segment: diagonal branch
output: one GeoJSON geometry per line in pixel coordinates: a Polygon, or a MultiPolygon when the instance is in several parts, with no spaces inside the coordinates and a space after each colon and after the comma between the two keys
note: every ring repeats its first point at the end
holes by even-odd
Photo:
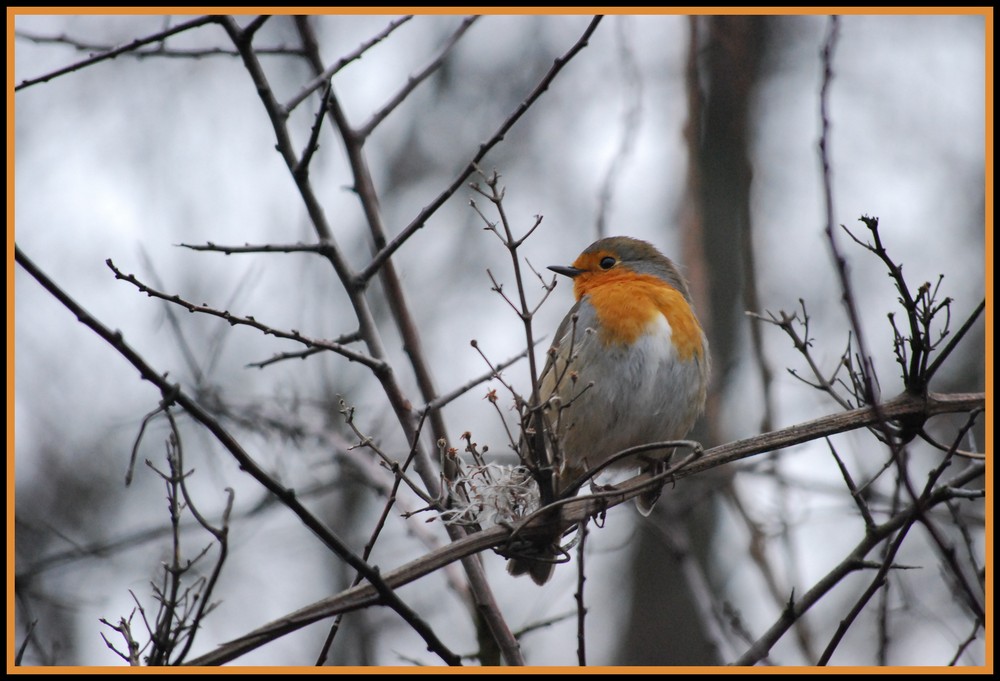
{"type": "Polygon", "coordinates": [[[576,54],[588,45],[590,38],[603,17],[595,16],[580,38],[563,56],[556,59],[549,71],[521,104],[501,125],[494,135],[481,145],[478,152],[447,188],[433,200],[393,239],[380,250],[359,274],[359,279],[367,282],[382,266],[413,234],[424,226],[429,218],[463,185],[466,180],[476,169],[478,164],[494,146],[504,139],[505,135],[549,87],[556,76],[576,54]]]}
{"type": "Polygon", "coordinates": [[[425,410],[430,411],[440,409],[478,385],[498,377],[498,373],[524,358],[528,354],[528,350],[526,349],[512,357],[491,367],[489,371],[471,380],[448,393],[439,396],[427,403],[421,411],[425,410]]]}
{"type": "MultiPolygon", "coordinates": [[[[559,506],[559,513],[549,513],[544,508],[516,527],[496,526],[464,537],[384,574],[385,582],[393,588],[399,588],[460,559],[485,550],[503,547],[516,535],[519,540],[551,539],[554,529],[574,525],[639,495],[652,485],[660,485],[663,481],[640,475],[606,491],[557,502],[549,507],[559,506]]],[[[743,656],[737,664],[749,664],[760,659],[787,628],[847,574],[871,565],[862,558],[886,537],[925,509],[953,498],[961,498],[961,486],[982,476],[985,465],[975,461],[952,479],[937,487],[922,500],[901,512],[866,536],[847,560],[805,594],[779,622],[743,656]]],[[[776,431],[716,447],[671,475],[675,480],[745,458],[878,422],[879,414],[869,406],[851,412],[834,414],[776,431]]],[[[284,635],[328,617],[374,605],[378,598],[370,584],[350,589],[291,613],[190,662],[193,666],[223,664],[284,635]]],[[[923,412],[929,415],[964,412],[983,407],[984,393],[944,395],[931,393],[926,403],[906,394],[882,405],[884,413],[894,418],[923,412]]]]}
{"type": "Polygon", "coordinates": [[[371,116],[367,123],[355,130],[359,140],[363,140],[370,136],[374,129],[425,80],[438,69],[467,30],[480,16],[474,15],[465,18],[449,39],[436,57],[418,73],[409,77],[406,84],[382,108],[371,116]]]}
{"type": "Polygon", "coordinates": [[[983,312],[985,308],[985,298],[984,298],[947,345],[937,356],[927,369],[926,374],[928,383],[944,361],[951,353],[983,312]]]}
{"type": "Polygon", "coordinates": [[[100,62],[113,59],[120,55],[131,51],[148,44],[162,41],[169,37],[204,25],[221,22],[219,18],[214,16],[203,16],[153,34],[144,38],[135,39],[126,44],[38,77],[24,80],[14,88],[15,92],[56,78],[69,73],[80,70],[100,62]]]}
{"type": "Polygon", "coordinates": [[[387,27],[370,39],[366,41],[352,52],[339,59],[327,68],[322,70],[285,104],[282,108],[286,115],[293,110],[312,93],[329,83],[331,78],[344,67],[352,62],[361,58],[366,51],[385,39],[400,26],[414,17],[410,15],[406,15],[390,22],[387,27]]]}
{"type": "Polygon", "coordinates": [[[926,499],[915,502],[872,531],[868,531],[852,552],[839,564],[796,601],[791,601],[777,622],[742,655],[733,664],[740,666],[750,666],[764,658],[769,652],[771,647],[793,623],[848,575],[858,570],[871,568],[871,564],[863,558],[879,544],[898,530],[911,526],[925,509],[953,498],[952,486],[960,486],[978,478],[983,474],[986,466],[975,464],[970,466],[948,483],[938,487],[926,499]]]}
{"type": "Polygon", "coordinates": [[[228,312],[203,305],[197,305],[185,300],[178,295],[161,292],[144,284],[131,274],[125,274],[114,265],[110,258],[105,263],[115,274],[116,279],[123,280],[135,286],[139,291],[148,295],[183,307],[192,313],[197,312],[221,318],[233,326],[249,326],[269,335],[298,342],[312,349],[328,350],[368,367],[377,375],[388,370],[388,364],[333,341],[308,338],[295,330],[283,331],[257,321],[253,316],[239,317],[228,312]]]}
{"type": "MultiPolygon", "coordinates": [[[[287,125],[287,115],[276,99],[248,36],[231,17],[222,17],[221,22],[240,54],[272,125],[277,141],[277,148],[292,176],[320,242],[325,247],[322,253],[332,266],[343,285],[358,319],[359,331],[369,353],[377,361],[383,361],[387,354],[371,308],[364,294],[364,286],[357,286],[358,278],[343,253],[337,246],[329,223],[308,177],[295,171],[299,164],[287,125]]],[[[411,403],[396,380],[392,369],[386,363],[386,369],[376,374],[404,434],[408,441],[412,441],[416,431],[417,420],[411,409],[411,403]]],[[[438,496],[439,490],[433,464],[425,447],[418,447],[415,466],[432,496],[438,496]]]]}
{"type": "MultiPolygon", "coordinates": [[[[385,245],[386,237],[377,193],[364,150],[364,141],[350,125],[337,97],[330,87],[327,92],[329,113],[343,140],[347,153],[356,191],[360,199],[376,249],[385,245]]],[[[386,261],[379,273],[389,307],[403,340],[403,347],[410,361],[422,399],[431,403],[438,395],[423,351],[419,332],[406,300],[405,290],[393,264],[386,261]]],[[[474,615],[478,621],[485,621],[505,658],[511,664],[522,665],[524,661],[516,640],[503,619],[479,560],[470,559],[463,561],[475,602],[474,615]]],[[[319,70],[322,63],[317,42],[311,26],[305,17],[299,17],[296,22],[308,60],[314,70],[319,70]]],[[[428,413],[435,442],[448,443],[448,436],[441,410],[434,410],[428,413]]],[[[417,470],[428,490],[434,490],[438,484],[438,474],[428,466],[418,466],[417,470]]],[[[446,457],[442,469],[444,481],[451,480],[455,471],[446,457]]],[[[465,535],[465,529],[448,525],[447,530],[453,541],[465,535]]],[[[363,290],[368,281],[357,278],[349,282],[358,294],[363,290]]]]}
{"type": "Polygon", "coordinates": [[[427,642],[429,648],[449,664],[460,664],[460,657],[448,649],[425,621],[406,605],[380,575],[378,569],[357,556],[339,536],[300,502],[295,491],[282,485],[259,466],[234,437],[210,414],[177,385],[169,382],[164,374],[153,369],[140,354],[124,341],[121,332],[110,330],[78,304],[35,265],[15,244],[15,260],[37,281],[76,316],[78,320],[108,342],[138,370],[142,378],[150,382],[160,390],[164,406],[176,403],[195,420],[208,429],[216,439],[236,460],[241,468],[277,497],[334,553],[365,577],[374,588],[378,602],[390,606],[427,642]]]}

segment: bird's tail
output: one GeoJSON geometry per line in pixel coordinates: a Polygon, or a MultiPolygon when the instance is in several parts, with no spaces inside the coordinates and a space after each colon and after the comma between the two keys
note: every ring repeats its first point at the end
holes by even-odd
{"type": "Polygon", "coordinates": [[[537,557],[530,557],[525,555],[509,558],[506,570],[513,576],[529,575],[534,582],[540,586],[545,584],[552,576],[557,561],[557,554],[550,549],[544,549],[538,553],[537,557]]]}

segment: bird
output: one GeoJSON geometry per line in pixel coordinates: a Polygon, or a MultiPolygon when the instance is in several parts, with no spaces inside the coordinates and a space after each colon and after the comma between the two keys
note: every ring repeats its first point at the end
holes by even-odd
{"type": "MultiPolygon", "coordinates": [[[[621,451],[634,446],[685,438],[704,409],[710,373],[710,358],[707,338],[693,309],[688,284],[676,265],[650,243],[624,235],[599,239],[584,250],[570,266],[549,266],[551,271],[572,279],[575,302],[558,327],[538,384],[541,409],[535,410],[534,425],[521,441],[528,442],[537,431],[538,419],[544,420],[544,450],[555,496],[576,493],[574,482],[621,451]]],[[[549,581],[557,561],[553,544],[510,558],[507,570],[514,575],[528,574],[539,586],[549,581]]],[[[664,469],[673,447],[639,453],[608,465],[613,469],[639,468],[652,475],[664,469]]],[[[660,494],[660,487],[635,497],[639,512],[648,516],[660,494]]]]}

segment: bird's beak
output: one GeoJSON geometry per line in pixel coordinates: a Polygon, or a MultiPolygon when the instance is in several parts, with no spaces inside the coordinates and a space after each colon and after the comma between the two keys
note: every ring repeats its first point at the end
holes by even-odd
{"type": "Polygon", "coordinates": [[[578,268],[570,266],[549,266],[548,269],[559,274],[572,278],[574,278],[583,273],[585,271],[578,268]]]}

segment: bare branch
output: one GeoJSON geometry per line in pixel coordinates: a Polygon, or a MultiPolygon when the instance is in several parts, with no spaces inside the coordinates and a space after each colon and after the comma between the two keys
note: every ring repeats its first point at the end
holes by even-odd
{"type": "Polygon", "coordinates": [[[297,165],[292,170],[292,174],[297,177],[308,173],[309,166],[315,153],[319,147],[319,137],[322,127],[322,123],[326,116],[330,100],[331,86],[328,84],[321,97],[320,105],[314,119],[314,123],[311,129],[309,139],[297,165]]]}
{"type": "Polygon", "coordinates": [[[519,107],[507,118],[494,135],[481,145],[477,153],[465,168],[446,189],[433,200],[394,238],[375,255],[372,260],[358,275],[361,280],[368,281],[382,266],[413,234],[424,226],[429,218],[459,189],[470,175],[475,172],[478,164],[493,147],[497,145],[514,125],[549,87],[556,76],[569,61],[588,44],[590,38],[603,17],[595,16],[579,40],[561,57],[556,59],[552,67],[519,107]]]}
{"type": "MultiPolygon", "coordinates": [[[[732,663],[738,666],[751,666],[769,653],[771,647],[797,619],[849,574],[858,570],[867,568],[870,564],[864,557],[890,535],[913,524],[924,506],[940,504],[953,497],[947,485],[942,485],[923,503],[914,505],[895,515],[872,532],[867,533],[846,558],[796,601],[791,601],[777,622],[742,655],[732,663]]],[[[975,464],[968,467],[951,482],[959,486],[966,484],[980,476],[984,470],[982,466],[975,464]]],[[[889,564],[882,562],[883,567],[889,564]]]]}
{"type": "MultiPolygon", "coordinates": [[[[21,666],[26,648],[31,641],[37,624],[37,620],[33,620],[28,623],[24,640],[22,641],[15,654],[14,661],[14,666],[21,666]]],[[[107,644],[107,639],[104,640],[107,644]]]]}
{"type": "Polygon", "coordinates": [[[431,649],[449,664],[459,664],[460,658],[446,648],[436,635],[399,597],[381,578],[377,569],[362,560],[324,523],[301,504],[293,490],[286,488],[261,468],[228,431],[196,402],[187,396],[178,385],[169,383],[163,374],[154,370],[142,357],[125,342],[120,332],[112,332],[77,304],[28,259],[15,245],[15,260],[76,316],[78,320],[108,342],[134,366],[138,369],[142,377],[156,386],[167,403],[176,403],[207,428],[238,462],[241,468],[277,497],[331,550],[374,585],[381,600],[399,614],[428,644],[431,649]]]}
{"type": "MultiPolygon", "coordinates": [[[[239,51],[217,47],[196,49],[174,48],[166,48],[166,40],[161,40],[158,46],[148,49],[136,49],[128,51],[127,56],[141,60],[150,58],[189,59],[197,60],[218,56],[232,57],[239,56],[239,51]]],[[[110,52],[118,48],[113,45],[92,43],[63,34],[55,36],[46,36],[16,29],[14,37],[38,44],[53,44],[69,46],[80,52],[110,52]]],[[[273,47],[257,47],[256,52],[262,55],[301,57],[301,49],[278,45],[273,47]]]]}
{"type": "MultiPolygon", "coordinates": [[[[368,560],[383,529],[390,512],[395,504],[400,484],[405,480],[410,487],[421,494],[406,477],[405,473],[416,455],[418,441],[425,419],[422,417],[415,436],[415,440],[405,461],[400,466],[397,462],[393,462],[391,467],[395,478],[386,502],[363,550],[362,555],[362,560],[368,560]]],[[[324,665],[335,637],[340,627],[344,613],[340,613],[333,624],[317,660],[316,666],[324,665]]],[[[351,426],[359,436],[370,443],[370,438],[365,438],[360,435],[353,423],[353,408],[350,408],[349,415],[345,413],[351,426]]],[[[364,579],[363,574],[357,573],[351,585],[357,587],[364,579]]],[[[388,459],[378,449],[374,450],[384,459],[388,459]]],[[[341,399],[342,411],[347,412],[346,406],[341,399]]]]}
{"type": "Polygon", "coordinates": [[[819,148],[822,171],[822,181],[826,220],[824,228],[839,278],[845,306],[856,338],[860,354],[861,366],[861,374],[864,380],[864,392],[863,396],[865,404],[876,404],[878,399],[872,379],[874,371],[861,328],[860,319],[847,270],[847,262],[838,249],[834,231],[834,204],[829,156],[830,128],[828,109],[829,91],[833,75],[832,65],[833,53],[839,38],[840,25],[838,16],[831,16],[822,50],[822,84],[820,92],[820,104],[821,134],[819,142],[819,148]]]}
{"type": "Polygon", "coordinates": [[[574,595],[577,605],[577,659],[579,667],[587,667],[585,626],[587,610],[584,600],[584,585],[586,580],[585,563],[585,549],[588,532],[586,521],[582,521],[579,525],[578,533],[579,541],[577,548],[577,587],[574,595]]]}
{"type": "MultiPolygon", "coordinates": [[[[515,532],[525,539],[551,539],[554,525],[572,525],[624,502],[641,493],[649,485],[638,477],[606,492],[559,502],[562,511],[556,519],[542,514],[534,514],[528,524],[515,528],[497,526],[475,533],[427,554],[383,575],[386,582],[391,588],[398,588],[461,558],[487,549],[501,547],[509,543],[515,532]]],[[[194,665],[211,665],[224,664],[268,642],[322,619],[368,606],[378,601],[378,594],[369,584],[350,589],[289,614],[188,663],[194,665]]],[[[870,566],[864,557],[889,534],[913,519],[918,509],[911,507],[880,526],[877,534],[865,537],[850,556],[802,597],[784,617],[735,664],[748,665],[762,658],[790,624],[849,573],[870,566]]],[[[953,498],[952,490],[979,478],[985,469],[982,464],[974,463],[934,491],[924,504],[932,506],[953,498]]],[[[707,450],[701,462],[710,461],[718,465],[734,453],[729,446],[707,450]]],[[[742,442],[741,450],[756,453],[755,437],[742,442]]],[[[692,474],[689,468],[677,474],[678,478],[692,474]]],[[[833,422],[842,415],[828,417],[833,422]]]]}
{"type": "Polygon", "coordinates": [[[251,316],[242,317],[204,305],[195,305],[175,294],[169,294],[155,290],[144,284],[131,274],[126,275],[114,265],[110,258],[105,263],[115,274],[116,279],[123,280],[133,285],[141,292],[153,297],[181,306],[191,312],[196,312],[218,317],[223,319],[233,326],[243,325],[252,327],[267,335],[295,341],[311,348],[333,351],[349,360],[366,365],[377,374],[388,371],[387,364],[336,342],[310,338],[303,335],[296,330],[284,331],[259,322],[251,316]]]}
{"type": "MultiPolygon", "coordinates": [[[[394,460],[375,444],[372,437],[363,434],[356,424],[354,418],[354,407],[348,406],[344,399],[340,399],[340,412],[344,415],[345,421],[359,439],[358,447],[368,448],[376,454],[385,468],[392,471],[396,479],[396,487],[401,480],[419,497],[432,508],[439,507],[438,500],[432,498],[404,473],[415,455],[419,439],[415,435],[414,443],[404,465],[400,466],[398,461],[394,460]]],[[[422,416],[420,423],[421,427],[424,420],[422,416]]]]}
{"type": "Polygon", "coordinates": [[[858,508],[861,515],[864,520],[866,530],[870,531],[875,527],[875,523],[867,504],[861,492],[855,484],[853,479],[834,447],[827,437],[827,443],[830,450],[835,459],[847,486],[851,494],[852,499],[858,508]]]}
{"type": "MultiPolygon", "coordinates": [[[[360,199],[376,249],[384,246],[386,238],[377,194],[363,149],[363,139],[351,127],[337,97],[331,88],[329,94],[329,112],[344,142],[355,184],[354,188],[360,199]]],[[[405,290],[393,264],[386,260],[379,272],[386,299],[403,339],[403,346],[414,372],[421,395],[426,402],[434,401],[437,394],[423,351],[417,327],[406,301],[405,290]]],[[[480,563],[475,558],[463,561],[475,602],[472,614],[478,623],[484,619],[509,664],[524,664],[519,647],[501,614],[480,563]]],[[[408,440],[415,442],[413,420],[409,401],[405,399],[390,373],[381,376],[383,388],[393,405],[408,440]]],[[[297,17],[296,24],[310,65],[316,72],[322,68],[318,45],[309,22],[305,17],[297,17]]],[[[440,496],[441,487],[438,482],[438,472],[433,469],[426,451],[418,445],[416,469],[431,496],[440,496]]],[[[369,278],[349,276],[345,269],[341,279],[354,297],[356,311],[366,314],[360,326],[364,332],[370,313],[361,296],[369,278]]],[[[438,443],[447,443],[448,439],[442,410],[433,410],[429,415],[433,436],[438,443]]],[[[445,456],[440,468],[445,484],[453,479],[455,472],[450,460],[445,456]]],[[[445,526],[453,541],[464,535],[465,529],[455,526],[445,526]]],[[[374,326],[366,336],[370,345],[376,340],[374,326]]]]}
{"type": "Polygon", "coordinates": [[[14,88],[15,92],[28,87],[52,80],[61,76],[119,56],[151,43],[160,42],[171,36],[209,24],[221,22],[218,17],[210,16],[204,16],[186,22],[143,38],[133,40],[126,44],[87,59],[38,77],[24,80],[14,88]]]}
{"type": "Polygon", "coordinates": [[[391,98],[389,102],[378,111],[372,115],[368,122],[356,129],[355,132],[360,141],[366,139],[385,118],[409,96],[412,91],[438,69],[467,30],[481,16],[473,15],[464,19],[442,48],[437,56],[426,66],[417,73],[409,77],[404,87],[391,98]]]}
{"type": "Polygon", "coordinates": [[[983,312],[985,308],[985,297],[952,338],[948,345],[942,350],[926,370],[927,380],[929,381],[962,339],[983,312]]]}
{"type": "MultiPolygon", "coordinates": [[[[329,83],[331,78],[345,66],[358,59],[372,47],[385,39],[401,26],[413,18],[411,14],[390,21],[387,27],[370,39],[366,41],[352,52],[344,56],[328,67],[324,69],[309,82],[281,108],[286,115],[292,111],[311,94],[320,88],[329,83]]],[[[301,54],[308,56],[307,50],[303,49],[301,54]]]]}
{"type": "MultiPolygon", "coordinates": [[[[799,376],[796,371],[789,369],[789,373],[806,384],[827,393],[846,410],[855,407],[837,391],[835,382],[840,369],[845,365],[840,361],[828,379],[815,361],[810,350],[812,340],[809,335],[809,326],[810,318],[806,308],[804,299],[799,298],[801,318],[798,311],[790,314],[782,310],[779,317],[768,311],[766,317],[760,314],[752,312],[746,312],[747,316],[757,320],[775,325],[787,334],[793,343],[795,350],[799,352],[806,361],[817,382],[813,383],[799,376]],[[797,328],[796,324],[802,327],[801,336],[797,328]]],[[[851,347],[848,342],[848,352],[851,347]]]]}
{"type": "Polygon", "coordinates": [[[219,245],[212,242],[200,245],[183,243],[177,245],[194,251],[219,252],[226,255],[246,253],[295,253],[302,252],[328,255],[333,249],[332,245],[328,243],[305,244],[301,243],[291,244],[262,244],[258,245],[246,244],[241,246],[219,245]]]}
{"type": "MultiPolygon", "coordinates": [[[[250,367],[263,368],[272,364],[290,359],[304,359],[312,355],[325,351],[325,348],[317,347],[313,347],[302,351],[279,353],[266,360],[250,363],[246,366],[250,367]]],[[[359,332],[355,331],[335,338],[330,342],[340,345],[360,341],[361,337],[359,332]]]]}
{"type": "MultiPolygon", "coordinates": [[[[363,149],[363,141],[351,127],[332,87],[327,89],[328,111],[345,144],[354,181],[354,188],[361,202],[376,248],[385,242],[385,233],[377,194],[363,149]]],[[[420,337],[407,303],[404,288],[392,264],[388,263],[381,275],[386,300],[404,340],[403,345],[414,371],[422,397],[426,402],[434,399],[436,391],[422,348],[420,337]]],[[[318,44],[309,21],[304,17],[296,17],[296,23],[306,54],[306,58],[313,70],[318,72],[322,67],[318,44]]],[[[436,440],[447,439],[447,431],[441,411],[430,413],[431,429],[436,440]]],[[[431,477],[437,474],[426,464],[425,454],[421,448],[417,469],[429,490],[434,490],[435,484],[431,477]]],[[[360,292],[367,283],[366,279],[353,278],[343,281],[345,286],[360,292]]],[[[404,428],[408,440],[412,435],[412,417],[404,428]]],[[[398,391],[398,387],[383,384],[384,388],[398,391]]]]}
{"type": "MultiPolygon", "coordinates": [[[[499,373],[521,360],[528,354],[528,348],[506,360],[491,366],[491,370],[471,380],[446,394],[437,397],[431,402],[427,403],[421,411],[431,411],[440,409],[480,384],[499,377],[499,373]]],[[[536,344],[543,340],[539,339],[536,344]]]]}

